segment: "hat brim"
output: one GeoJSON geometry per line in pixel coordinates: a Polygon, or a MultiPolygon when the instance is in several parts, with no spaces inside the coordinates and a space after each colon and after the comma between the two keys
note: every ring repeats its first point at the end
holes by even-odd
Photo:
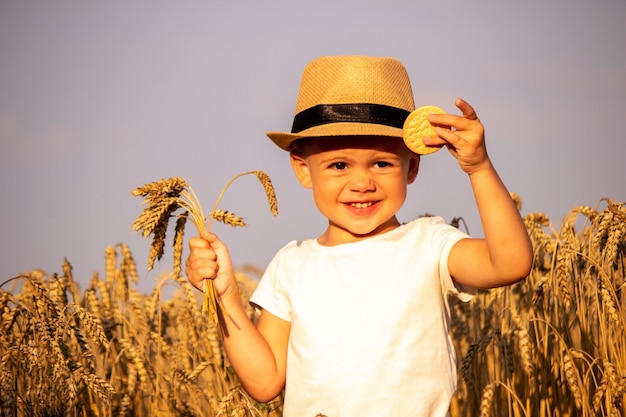
{"type": "Polygon", "coordinates": [[[291,143],[298,139],[320,137],[345,136],[381,136],[403,138],[403,129],[379,124],[343,122],[341,123],[333,123],[316,126],[297,133],[279,132],[267,132],[266,134],[278,147],[289,152],[291,143]]]}

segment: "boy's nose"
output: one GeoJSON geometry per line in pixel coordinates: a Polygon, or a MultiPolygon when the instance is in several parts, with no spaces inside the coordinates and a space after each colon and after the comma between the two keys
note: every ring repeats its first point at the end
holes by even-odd
{"type": "Polygon", "coordinates": [[[351,188],[353,191],[364,192],[371,191],[375,190],[375,183],[367,172],[363,171],[356,171],[353,176],[350,183],[351,188]]]}

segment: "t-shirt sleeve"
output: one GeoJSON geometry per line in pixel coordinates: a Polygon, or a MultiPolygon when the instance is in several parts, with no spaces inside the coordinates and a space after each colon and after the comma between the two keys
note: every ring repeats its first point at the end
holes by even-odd
{"type": "Polygon", "coordinates": [[[250,299],[250,302],[255,309],[261,309],[265,310],[279,318],[291,322],[292,312],[288,292],[283,281],[279,279],[281,275],[280,271],[284,258],[284,248],[276,254],[265,271],[250,299]]]}
{"type": "Polygon", "coordinates": [[[463,239],[470,238],[470,236],[455,227],[445,224],[444,220],[439,217],[433,217],[432,222],[437,225],[436,238],[440,252],[439,261],[439,269],[442,288],[445,296],[456,298],[464,302],[470,301],[476,293],[476,288],[458,284],[453,280],[448,269],[448,260],[450,252],[456,243],[463,239]]]}

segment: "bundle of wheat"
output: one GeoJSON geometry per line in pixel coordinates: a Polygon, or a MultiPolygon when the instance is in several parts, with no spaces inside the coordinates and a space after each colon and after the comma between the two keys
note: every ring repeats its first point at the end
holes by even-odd
{"type": "MultiPolygon", "coordinates": [[[[264,188],[271,212],[275,217],[278,213],[277,202],[274,188],[268,175],[261,171],[249,171],[237,175],[230,180],[222,190],[209,214],[208,226],[207,220],[201,205],[194,191],[183,179],[176,177],[156,181],[135,189],[131,195],[144,197],[144,203],[146,207],[132,225],[133,230],[142,232],[143,237],[153,236],[148,263],[149,271],[153,268],[155,260],[160,260],[164,253],[165,239],[170,218],[180,209],[185,210],[178,218],[176,223],[174,241],[174,274],[180,274],[182,269],[183,234],[186,221],[190,217],[196,228],[198,233],[203,230],[210,230],[213,219],[234,226],[245,226],[243,219],[227,211],[219,210],[218,205],[225,192],[236,179],[246,175],[253,174],[258,178],[264,188]]],[[[207,278],[203,284],[204,300],[203,311],[208,312],[210,323],[215,324],[219,321],[218,304],[224,317],[228,315],[216,293],[213,280],[207,278]]]]}

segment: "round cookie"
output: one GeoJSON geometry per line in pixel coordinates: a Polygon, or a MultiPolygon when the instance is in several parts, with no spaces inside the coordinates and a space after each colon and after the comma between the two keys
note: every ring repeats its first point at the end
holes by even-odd
{"type": "Polygon", "coordinates": [[[426,136],[436,136],[435,127],[426,119],[430,113],[445,114],[445,111],[437,106],[427,105],[418,108],[411,112],[404,122],[403,129],[403,139],[408,148],[414,153],[424,155],[434,153],[442,147],[432,147],[424,144],[423,139],[426,136]]]}

